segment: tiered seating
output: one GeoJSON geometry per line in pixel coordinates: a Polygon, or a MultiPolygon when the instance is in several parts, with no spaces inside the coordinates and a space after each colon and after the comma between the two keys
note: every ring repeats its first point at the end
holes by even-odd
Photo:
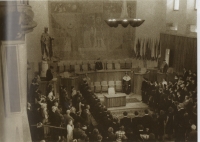
{"type": "Polygon", "coordinates": [[[100,82],[94,82],[95,92],[97,93],[101,92],[101,86],[100,82]]]}
{"type": "MultiPolygon", "coordinates": [[[[128,59],[120,59],[110,60],[105,59],[101,60],[101,61],[103,65],[103,69],[106,70],[111,70],[115,69],[116,70],[124,69],[139,68],[137,67],[142,68],[146,67],[147,69],[149,68],[153,68],[157,67],[158,63],[157,61],[146,61],[134,59],[126,58],[128,59]]],[[[57,72],[57,71],[60,73],[65,72],[69,72],[90,71],[95,70],[95,64],[96,60],[69,60],[65,61],[61,61],[57,63],[50,63],[50,65],[54,67],[54,71],[57,72]]]]}
{"type": "Polygon", "coordinates": [[[125,60],[122,59],[118,62],[120,63],[120,67],[121,69],[125,69],[126,68],[126,64],[125,60]]]}
{"type": "Polygon", "coordinates": [[[115,87],[115,85],[114,81],[108,81],[108,86],[111,87],[115,87]]]}
{"type": "Polygon", "coordinates": [[[126,64],[126,69],[128,69],[132,68],[132,60],[131,59],[127,59],[125,60],[126,64]]]}
{"type": "Polygon", "coordinates": [[[95,70],[95,62],[96,61],[92,60],[90,61],[89,62],[89,66],[90,70],[95,70]]]}
{"type": "Polygon", "coordinates": [[[81,68],[80,69],[80,65],[75,65],[75,72],[80,72],[81,68]]]}
{"type": "Polygon", "coordinates": [[[101,88],[102,86],[101,91],[104,92],[106,91],[107,93],[108,89],[108,86],[107,81],[101,81],[101,88]]]}

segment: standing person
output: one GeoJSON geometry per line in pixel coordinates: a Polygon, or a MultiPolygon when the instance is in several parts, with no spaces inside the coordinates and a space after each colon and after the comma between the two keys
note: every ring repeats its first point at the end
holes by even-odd
{"type": "Polygon", "coordinates": [[[167,64],[166,60],[163,60],[163,62],[160,68],[162,73],[166,73],[168,68],[168,64],[167,64]]]}
{"type": "Polygon", "coordinates": [[[101,61],[100,62],[100,58],[98,58],[96,63],[95,64],[95,69],[98,70],[102,70],[103,69],[103,65],[101,61]]]}
{"type": "Polygon", "coordinates": [[[52,39],[48,33],[48,29],[46,26],[44,29],[44,32],[41,36],[41,44],[42,58],[44,60],[50,60],[53,54],[52,47],[52,43],[53,37],[52,39]]]}
{"type": "Polygon", "coordinates": [[[54,69],[53,66],[49,66],[51,67],[47,70],[46,75],[46,79],[47,81],[51,81],[53,78],[53,72],[54,74],[53,69],[54,69]]]}
{"type": "Polygon", "coordinates": [[[160,110],[160,113],[158,117],[158,135],[160,140],[163,140],[164,132],[165,116],[164,111],[162,110],[160,110]]]}
{"type": "Polygon", "coordinates": [[[123,76],[123,92],[127,94],[128,96],[130,94],[131,90],[131,78],[127,73],[126,71],[124,78],[123,76]]]}
{"type": "Polygon", "coordinates": [[[146,100],[146,95],[148,87],[148,83],[146,78],[143,78],[141,89],[142,93],[142,102],[146,102],[144,103],[148,102],[146,100]]]}
{"type": "Polygon", "coordinates": [[[74,126],[71,118],[68,122],[67,127],[67,142],[72,142],[73,140],[73,134],[74,126]]]}
{"type": "Polygon", "coordinates": [[[183,68],[183,79],[185,82],[187,78],[189,74],[189,72],[185,69],[187,68],[183,68]]]}

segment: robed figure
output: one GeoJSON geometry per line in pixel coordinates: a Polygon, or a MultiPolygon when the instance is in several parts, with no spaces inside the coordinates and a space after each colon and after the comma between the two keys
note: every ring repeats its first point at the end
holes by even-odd
{"type": "Polygon", "coordinates": [[[52,39],[48,33],[48,29],[46,26],[44,29],[44,32],[41,36],[41,44],[42,58],[44,60],[50,60],[53,55],[52,47],[52,43],[53,37],[52,39]]]}
{"type": "Polygon", "coordinates": [[[128,96],[130,94],[131,90],[131,78],[132,77],[128,76],[127,72],[123,78],[123,92],[127,94],[128,96]]]}

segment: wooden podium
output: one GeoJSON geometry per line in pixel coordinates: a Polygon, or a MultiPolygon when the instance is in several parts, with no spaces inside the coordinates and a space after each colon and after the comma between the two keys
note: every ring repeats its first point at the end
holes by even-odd
{"type": "Polygon", "coordinates": [[[141,89],[143,78],[143,76],[147,73],[134,73],[134,89],[133,89],[135,94],[137,94],[141,95],[141,89]]]}
{"type": "Polygon", "coordinates": [[[124,94],[115,94],[111,95],[104,95],[105,104],[107,108],[114,107],[126,106],[126,95],[124,94]]]}
{"type": "Polygon", "coordinates": [[[65,86],[66,86],[67,90],[67,92],[70,96],[72,92],[71,91],[71,87],[74,86],[76,91],[77,90],[80,88],[78,88],[79,82],[79,78],[77,77],[69,77],[67,78],[61,78],[61,84],[65,86]]]}

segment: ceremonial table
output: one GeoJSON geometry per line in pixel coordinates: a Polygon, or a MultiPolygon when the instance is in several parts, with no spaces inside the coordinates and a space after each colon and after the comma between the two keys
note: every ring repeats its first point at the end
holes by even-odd
{"type": "Polygon", "coordinates": [[[107,108],[113,107],[126,106],[126,95],[124,94],[115,94],[111,95],[104,95],[104,101],[107,108]]]}

